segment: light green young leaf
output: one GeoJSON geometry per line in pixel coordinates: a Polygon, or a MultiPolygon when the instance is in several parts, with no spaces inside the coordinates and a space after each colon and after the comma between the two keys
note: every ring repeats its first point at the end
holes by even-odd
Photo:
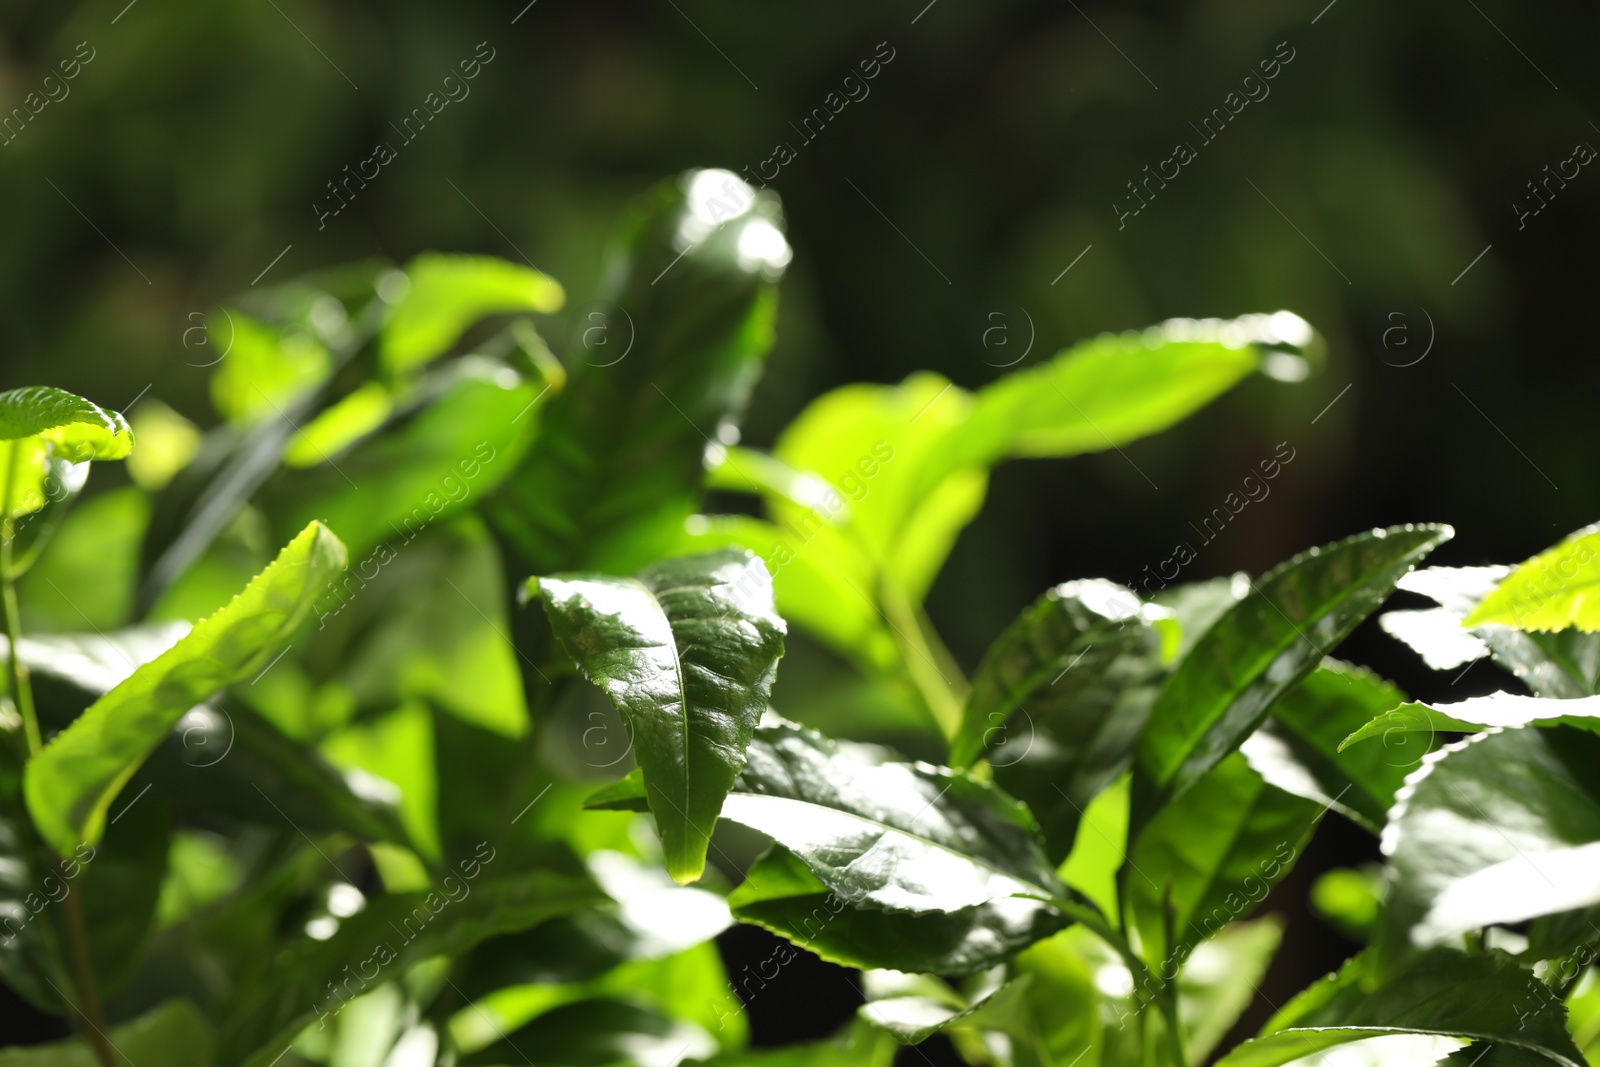
{"type": "Polygon", "coordinates": [[[1437,747],[1433,742],[1441,732],[1476,733],[1486,728],[1505,727],[1569,725],[1600,732],[1600,696],[1558,700],[1507,693],[1496,693],[1457,702],[1435,704],[1408,702],[1375,717],[1347,736],[1339,745],[1340,751],[1373,738],[1382,738],[1386,747],[1414,743],[1417,758],[1437,747]]]}
{"type": "Polygon", "coordinates": [[[425,253],[415,258],[405,272],[410,285],[385,324],[380,337],[380,355],[385,366],[393,371],[407,371],[442,355],[474,323],[487,315],[526,311],[548,314],[560,309],[566,297],[563,288],[555,280],[537,270],[491,257],[425,253]]]}
{"type": "Polygon", "coordinates": [[[63,856],[79,843],[99,839],[110,803],[156,745],[190,708],[263,667],[276,647],[294,633],[328,583],[346,565],[345,547],[324,527],[314,522],[284,548],[277,558],[223,609],[199,623],[178,643],[99,699],[28,764],[25,779],[26,802],[42,837],[63,856]]]}
{"type": "Polygon", "coordinates": [[[1398,797],[1381,843],[1389,861],[1389,892],[1379,947],[1386,962],[1401,958],[1411,949],[1449,942],[1465,931],[1578,909],[1600,903],[1600,736],[1566,725],[1541,729],[1490,729],[1432,753],[1398,797]]]}
{"type": "Polygon", "coordinates": [[[222,416],[235,426],[246,426],[283,413],[291,401],[322,383],[333,370],[333,358],[318,338],[309,331],[294,328],[281,330],[234,310],[224,308],[225,325],[208,325],[212,343],[222,355],[209,383],[213,405],[222,416]],[[226,329],[228,337],[215,336],[226,329]]]}
{"type": "Polygon", "coordinates": [[[0,393],[0,440],[14,440],[38,436],[48,444],[53,455],[70,462],[122,459],[129,455],[133,447],[132,434],[122,414],[104,409],[79,396],[49,386],[30,386],[0,393]]]}
{"type": "Polygon", "coordinates": [[[1267,574],[1194,645],[1161,689],[1138,747],[1133,788],[1134,837],[1162,805],[1176,799],[1255,731],[1278,699],[1302,679],[1390,594],[1397,580],[1427,553],[1454,535],[1449,526],[1410,525],[1365,533],[1298,555],[1267,574]]]}
{"type": "Polygon", "coordinates": [[[1556,631],[1572,627],[1586,633],[1600,632],[1600,524],[1579,530],[1559,544],[1518,566],[1470,614],[1464,624],[1471,627],[1494,623],[1526,631],[1556,631]]]}
{"type": "MultiPolygon", "coordinates": [[[[1533,633],[1490,622],[1471,631],[1459,629],[1461,636],[1480,641],[1499,666],[1513,674],[1539,696],[1568,699],[1600,694],[1600,634],[1591,634],[1572,628],[1556,633],[1533,633]]],[[[1503,566],[1476,567],[1433,567],[1416,570],[1401,579],[1396,587],[1432,598],[1460,625],[1511,571],[1503,566]]],[[[1420,633],[1389,630],[1425,657],[1439,652],[1433,623],[1420,633]]]]}
{"type": "Polygon", "coordinates": [[[732,550],[655,564],[632,579],[585,575],[540,577],[529,584],[542,598],[557,638],[585,676],[604,689],[628,722],[663,845],[667,869],[679,883],[694,881],[702,874],[711,830],[742,765],[755,726],[766,708],[787,628],[773,610],[771,580],[763,562],[748,552],[732,550]]]}
{"type": "Polygon", "coordinates": [[[1390,737],[1385,747],[1346,751],[1347,735],[1353,726],[1362,725],[1400,705],[1404,698],[1397,688],[1366,670],[1329,658],[1273,706],[1270,717],[1240,748],[1252,768],[1274,786],[1336,810],[1376,834],[1381,831],[1396,791],[1427,749],[1426,745],[1408,745],[1398,737],[1390,737]]]}

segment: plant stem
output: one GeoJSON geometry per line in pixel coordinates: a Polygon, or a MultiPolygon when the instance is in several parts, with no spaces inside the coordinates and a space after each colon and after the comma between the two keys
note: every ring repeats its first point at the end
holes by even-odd
{"type": "Polygon", "coordinates": [[[73,972],[80,1000],[79,1013],[85,1026],[79,1028],[84,1039],[94,1051],[103,1067],[122,1067],[122,1061],[111,1046],[105,1031],[106,1026],[89,951],[80,890],[67,895],[64,902],[66,912],[65,923],[73,972]]]}
{"type": "Polygon", "coordinates": [[[5,632],[8,643],[7,664],[11,695],[23,723],[27,758],[37,753],[42,743],[26,668],[19,656],[20,616],[15,589],[15,572],[12,559],[15,522],[10,513],[22,451],[17,441],[8,442],[8,457],[4,491],[0,495],[0,611],[3,615],[5,632]]]}
{"type": "Polygon", "coordinates": [[[883,582],[879,597],[884,616],[895,636],[907,674],[925,702],[936,725],[947,740],[954,737],[959,730],[966,693],[966,682],[939,638],[925,618],[903,593],[883,582]]]}
{"type": "MultiPolygon", "coordinates": [[[[1145,964],[1134,952],[1124,936],[1116,930],[1094,909],[1064,898],[1053,898],[1051,903],[1069,917],[1079,922],[1117,952],[1133,975],[1136,990],[1144,983],[1155,981],[1145,964]]],[[[1174,1067],[1187,1067],[1181,1038],[1174,982],[1161,981],[1156,986],[1158,992],[1154,1001],[1164,1017],[1174,1067]]]]}

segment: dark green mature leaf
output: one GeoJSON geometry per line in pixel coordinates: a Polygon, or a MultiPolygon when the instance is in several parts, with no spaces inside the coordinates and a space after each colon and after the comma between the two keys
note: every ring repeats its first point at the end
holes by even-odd
{"type": "Polygon", "coordinates": [[[462,954],[485,938],[530,927],[549,918],[597,903],[604,898],[590,880],[545,870],[496,879],[493,866],[496,856],[492,849],[470,868],[438,890],[385,896],[369,901],[364,909],[341,921],[338,930],[324,941],[302,936],[283,946],[273,966],[234,999],[222,1032],[220,1062],[265,1067],[281,1056],[296,1032],[312,1020],[338,1016],[346,1000],[403,975],[414,965],[433,956],[462,954]]]}
{"type": "Polygon", "coordinates": [[[709,838],[724,799],[743,765],[745,749],[766,706],[783,646],[784,622],[773,612],[770,576],[760,559],[747,552],[732,550],[655,564],[632,579],[580,575],[545,577],[535,580],[558,639],[586,677],[603,688],[629,723],[638,761],[662,839],[667,869],[680,883],[696,880],[703,871],[709,838]]]}
{"type": "Polygon", "coordinates": [[[568,386],[549,406],[538,447],[491,502],[488,515],[532,572],[543,573],[580,567],[629,574],[677,542],[684,521],[698,507],[704,479],[704,456],[712,442],[730,443],[773,338],[777,278],[789,258],[776,196],[754,191],[729,172],[704,169],[656,187],[626,225],[622,243],[627,258],[617,264],[603,298],[608,307],[587,316],[568,386]]]}
{"type": "Polygon", "coordinates": [[[277,559],[224,608],[201,622],[178,643],[99,699],[28,764],[24,783],[28,806],[42,837],[63,856],[81,841],[98,841],[110,803],[154,747],[191,707],[262,667],[276,646],[294,633],[329,580],[345,567],[345,549],[326,528],[314,523],[286,546],[277,559]]]}
{"type": "Polygon", "coordinates": [[[107,995],[115,991],[130,973],[147,938],[151,934],[172,836],[172,816],[164,797],[146,797],[120,811],[96,849],[92,861],[85,863],[81,874],[70,886],[72,892],[80,893],[87,938],[98,983],[107,995]]]}
{"type": "MultiPolygon", "coordinates": [[[[1570,700],[1600,693],[1600,635],[1570,629],[1554,634],[1530,633],[1490,622],[1471,631],[1460,630],[1460,634],[1480,640],[1496,663],[1513,674],[1539,696],[1570,700]]],[[[1428,596],[1459,623],[1473,613],[1480,602],[1510,573],[1508,567],[1433,567],[1415,571],[1398,582],[1398,588],[1428,596]]],[[[1430,644],[1425,639],[1417,649],[1426,656],[1430,644]]],[[[1405,634],[1395,634],[1413,644],[1405,634]]]]}
{"type": "MultiPolygon", "coordinates": [[[[795,854],[828,889],[851,904],[918,913],[951,912],[1013,897],[1055,897],[1064,892],[1043,852],[1026,809],[997,789],[948,768],[892,761],[885,749],[836,741],[779,719],[759,728],[748,750],[748,762],[723,807],[722,817],[764,833],[795,854]]],[[[644,797],[639,778],[633,775],[592,795],[590,808],[638,810],[644,797]]]]}
{"type": "Polygon", "coordinates": [[[834,1037],[821,1041],[771,1048],[723,1053],[703,1062],[708,1067],[890,1067],[894,1063],[897,1044],[890,1035],[857,1019],[834,1037]]]}
{"type": "Polygon", "coordinates": [[[54,455],[71,462],[99,459],[122,459],[133,450],[133,438],[125,419],[119,413],[107,410],[79,396],[49,386],[31,386],[0,393],[0,440],[14,440],[38,436],[45,441],[54,455]]]}
{"type": "Polygon", "coordinates": [[[962,766],[986,752],[998,784],[1027,803],[1041,825],[1051,861],[1060,862],[1070,852],[1080,819],[1092,799],[1126,769],[1155,695],[1160,668],[1162,638],[1156,627],[1175,628],[1160,609],[1142,605],[1127,589],[1107,581],[1070,582],[1044,594],[995,642],[976,671],[961,731],[954,743],[953,762],[962,766]]]}
{"type": "Polygon", "coordinates": [[[912,914],[854,905],[829,890],[798,857],[781,846],[774,846],[747,871],[745,881],[727,898],[737,918],[760,925],[829,961],[850,967],[957,975],[974,973],[1001,963],[1064,926],[1067,921],[1043,902],[1010,897],[948,912],[912,914]]]}
{"type": "Polygon", "coordinates": [[[552,1009],[495,1043],[458,1061],[465,1067],[486,1067],[527,1061],[530,1055],[540,1056],[540,1061],[582,1067],[595,1067],[623,1063],[675,1063],[681,1055],[699,1059],[715,1052],[717,1045],[705,1029],[619,998],[594,998],[552,1009]]]}
{"type": "Polygon", "coordinates": [[[1139,932],[1146,960],[1163,974],[1173,973],[1194,944],[1216,934],[1229,923],[1247,916],[1292,867],[1323,810],[1322,806],[1269,785],[1237,754],[1232,754],[1197,783],[1180,804],[1168,805],[1151,820],[1130,855],[1126,879],[1128,911],[1139,932]]]}
{"type": "Polygon", "coordinates": [[[94,849],[84,845],[60,872],[42,865],[36,841],[30,846],[33,831],[19,815],[0,810],[0,976],[11,989],[39,1009],[57,1013],[66,1011],[58,991],[51,986],[63,987],[66,980],[54,917],[51,912],[72,888],[67,872],[75,877],[82,873],[82,859],[94,856],[94,849]]]}
{"type": "MultiPolygon", "coordinates": [[[[138,1018],[112,1028],[107,1038],[126,1063],[139,1067],[214,1067],[215,1033],[210,1021],[187,999],[171,999],[138,1018]]],[[[0,1067],[100,1067],[101,1061],[81,1038],[50,1044],[0,1050],[0,1067]]]]}
{"type": "Polygon", "coordinates": [[[1452,940],[1464,931],[1573,910],[1600,903],[1600,736],[1566,725],[1543,729],[1491,729],[1435,752],[1401,793],[1382,840],[1389,859],[1389,898],[1379,944],[1386,964],[1403,957],[1411,946],[1424,947],[1452,940]]]}
{"type": "MultiPolygon", "coordinates": [[[[1378,1058],[1369,1062],[1405,1067],[1430,1064],[1471,1040],[1530,1053],[1538,1063],[1583,1067],[1583,1059],[1566,1030],[1562,1004],[1546,986],[1504,953],[1492,952],[1470,956],[1438,949],[1414,960],[1404,971],[1374,985],[1370,955],[1360,955],[1285,1006],[1256,1039],[1245,1043],[1218,1061],[1217,1067],[1279,1067],[1323,1051],[1374,1039],[1386,1039],[1378,1058]]],[[[1356,1062],[1366,1047],[1355,1045],[1333,1063],[1356,1062]]]]}
{"type": "Polygon", "coordinates": [[[1517,567],[1493,591],[1487,594],[1463,623],[1468,626],[1499,624],[1526,631],[1555,631],[1573,627],[1588,634],[1600,631],[1600,526],[1591,526],[1574,533],[1559,544],[1517,567]]]}
{"type": "Polygon", "coordinates": [[[1454,535],[1449,526],[1406,526],[1368,532],[1294,557],[1260,579],[1251,595],[1237,602],[1193,647],[1164,685],[1140,741],[1135,762],[1132,815],[1134,837],[1162,805],[1178,797],[1249,736],[1264,719],[1273,704],[1311,670],[1390,594],[1397,580],[1427,553],[1454,535]]]}
{"type": "Polygon", "coordinates": [[[380,334],[380,359],[390,371],[405,371],[432,360],[450,348],[472,324],[486,315],[525,311],[549,314],[560,309],[566,296],[559,282],[536,270],[492,257],[425,253],[416,257],[406,268],[407,289],[391,313],[380,334]]]}
{"type": "Polygon", "coordinates": [[[1380,833],[1395,795],[1408,772],[1428,749],[1427,745],[1407,744],[1390,737],[1385,745],[1345,751],[1345,743],[1352,726],[1362,726],[1399,705],[1405,698],[1394,685],[1361,668],[1329,659],[1274,705],[1270,717],[1240,748],[1252,768],[1274,786],[1336,810],[1375,833],[1380,833]]]}

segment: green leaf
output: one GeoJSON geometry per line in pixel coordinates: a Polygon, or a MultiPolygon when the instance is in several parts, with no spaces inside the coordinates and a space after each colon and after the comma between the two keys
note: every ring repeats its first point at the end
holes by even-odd
{"type": "MultiPolygon", "coordinates": [[[[1016,897],[1049,899],[1063,891],[1043,853],[1028,811],[999,790],[951,769],[891,760],[889,752],[876,746],[836,741],[778,718],[759,727],[748,751],[748,761],[723,808],[722,817],[764,833],[795,854],[825,887],[850,904],[917,913],[950,912],[1016,897]]],[[[591,809],[639,810],[644,796],[640,780],[636,773],[593,794],[586,805],[591,809]]]]}
{"type": "Polygon", "coordinates": [[[60,941],[51,911],[73,887],[64,874],[81,875],[83,860],[94,856],[94,850],[84,845],[60,872],[40,868],[39,850],[31,828],[19,815],[0,809],[0,976],[11,990],[40,1010],[62,1014],[66,1009],[57,990],[66,980],[60,941]]]}
{"type": "Polygon", "coordinates": [[[543,384],[521,378],[506,367],[479,359],[463,359],[437,374],[436,392],[391,429],[358,442],[347,452],[310,468],[288,472],[261,493],[261,501],[280,537],[315,519],[323,521],[359,556],[384,543],[394,552],[429,527],[487,498],[495,487],[511,475],[533,436],[543,384]]]}
{"type": "MultiPolygon", "coordinates": [[[[1600,694],[1600,636],[1572,629],[1553,634],[1531,633],[1492,623],[1458,633],[1480,640],[1498,665],[1509,671],[1539,696],[1568,699],[1600,694]]],[[[1466,619],[1509,572],[1508,567],[1433,567],[1412,572],[1399,582],[1397,587],[1432,598],[1458,622],[1466,619]]],[[[1426,656],[1435,650],[1432,630],[1419,634],[1395,633],[1426,656]]],[[[1427,625],[1437,629],[1444,619],[1427,625]]]]}
{"type": "Polygon", "coordinates": [[[1320,805],[1267,784],[1239,754],[1232,754],[1210,772],[1178,803],[1164,808],[1152,819],[1131,852],[1126,879],[1129,914],[1140,935],[1145,960],[1164,974],[1173,973],[1192,947],[1253,911],[1274,884],[1291,870],[1323,809],[1320,805]]]}
{"type": "Polygon", "coordinates": [[[664,848],[667,869],[678,882],[694,881],[702,873],[711,832],[726,795],[744,763],[744,753],[767,702],[783,646],[784,622],[773,612],[770,576],[760,560],[747,552],[731,551],[662,562],[629,579],[579,575],[541,577],[536,581],[557,638],[588,679],[603,688],[627,721],[664,848]]]}
{"type": "Polygon", "coordinates": [[[79,396],[49,386],[30,386],[0,393],[0,441],[38,437],[45,441],[54,456],[72,462],[122,459],[129,455],[134,447],[132,434],[122,414],[104,409],[79,396]]]}
{"type": "Polygon", "coordinates": [[[1261,578],[1250,595],[1237,602],[1190,650],[1161,690],[1139,744],[1135,765],[1132,817],[1135,836],[1161,806],[1180,796],[1259,727],[1273,704],[1311,670],[1389,595],[1397,580],[1427,553],[1454,535],[1448,526],[1407,526],[1367,532],[1295,557],[1261,578]]]}
{"type": "Polygon", "coordinates": [[[492,1045],[459,1060],[463,1067],[486,1067],[519,1062],[532,1052],[544,1061],[577,1067],[598,1067],[622,1063],[675,1063],[681,1055],[700,1060],[716,1051],[716,1043],[705,1029],[622,999],[596,998],[556,1007],[492,1045]]]}
{"type": "Polygon", "coordinates": [[[1564,725],[1543,729],[1489,729],[1431,755],[1398,798],[1382,843],[1389,860],[1389,892],[1381,946],[1387,961],[1403,956],[1410,946],[1424,947],[1452,941],[1465,931],[1573,910],[1600,903],[1600,736],[1564,725]]]}
{"type": "Polygon", "coordinates": [[[1418,757],[1434,748],[1433,740],[1442,732],[1476,733],[1485,728],[1566,725],[1600,731],[1600,696],[1560,700],[1507,693],[1497,693],[1456,702],[1435,704],[1408,702],[1375,717],[1345,738],[1340,745],[1341,750],[1373,738],[1383,738],[1386,747],[1414,743],[1418,757]],[[1412,734],[1426,740],[1413,740],[1412,734]]]}
{"type": "Polygon", "coordinates": [[[1600,524],[1579,530],[1559,544],[1517,567],[1480,603],[1464,622],[1469,627],[1491,623],[1510,626],[1523,631],[1555,631],[1573,627],[1587,633],[1600,632],[1600,535],[1600,524]]]}
{"type": "Polygon", "coordinates": [[[213,337],[212,343],[224,352],[211,379],[211,397],[216,410],[231,424],[242,427],[283,415],[290,403],[323,383],[334,370],[333,358],[313,332],[293,327],[281,330],[233,309],[223,308],[229,338],[213,337]]]}
{"type": "Polygon", "coordinates": [[[1357,1064],[1356,1056],[1365,1051],[1379,1052],[1377,1039],[1383,1039],[1381,1056],[1369,1062],[1404,1066],[1433,1064],[1448,1052],[1474,1041],[1531,1054],[1534,1063],[1555,1063],[1567,1067],[1583,1067],[1583,1059],[1565,1030],[1563,1007],[1547,987],[1502,952],[1468,955],[1437,949],[1413,961],[1403,972],[1374,985],[1370,957],[1357,956],[1337,975],[1324,979],[1284,1007],[1259,1037],[1240,1046],[1218,1061],[1216,1067],[1275,1067],[1307,1059],[1315,1053],[1350,1045],[1350,1052],[1336,1055],[1331,1062],[1357,1064]]]}
{"type": "Polygon", "coordinates": [[[969,421],[956,441],[950,467],[976,462],[990,464],[1005,456],[1065,456],[1117,447],[1169,427],[1216,398],[1259,367],[1268,349],[1306,347],[1314,341],[1310,326],[1293,314],[1282,312],[1272,315],[1252,315],[1229,321],[1175,319],[1141,332],[1102,335],[1074,346],[1043,365],[1014,373],[978,392],[969,421]]]}
{"type": "MultiPolygon", "coordinates": [[[[107,632],[128,623],[137,577],[140,545],[150,514],[149,498],[136,487],[123,487],[99,494],[74,506],[62,519],[46,551],[17,584],[24,634],[81,630],[87,627],[107,632]]],[[[34,516],[29,523],[47,521],[46,516],[34,516]]]]}
{"type": "Polygon", "coordinates": [[[1380,913],[1384,890],[1381,870],[1373,863],[1356,869],[1336,868],[1323,873],[1312,885],[1310,900],[1313,911],[1349,939],[1363,942],[1369,940],[1380,913]]]}
{"type": "MultiPolygon", "coordinates": [[[[138,1018],[112,1028],[106,1038],[123,1060],[138,1067],[213,1067],[216,1041],[212,1024],[189,1000],[174,997],[138,1018]]],[[[52,1044],[0,1050],[0,1067],[100,1067],[101,1061],[80,1038],[52,1044]]]]}
{"type": "Polygon", "coordinates": [[[286,546],[277,559],[224,608],[201,622],[177,644],[98,700],[29,763],[24,783],[28,807],[43,838],[63,856],[79,843],[99,840],[109,804],[155,746],[190,708],[263,667],[276,646],[292,636],[328,583],[345,565],[345,549],[325,527],[314,523],[286,546]]]}
{"type": "Polygon", "coordinates": [[[892,1037],[862,1021],[857,1020],[833,1037],[822,1041],[790,1045],[782,1047],[723,1053],[703,1062],[708,1067],[890,1067],[895,1059],[896,1044],[892,1037]]]}
{"type": "Polygon", "coordinates": [[[760,925],[828,961],[848,967],[957,975],[975,973],[999,964],[1064,926],[1067,921],[1042,902],[1011,898],[945,912],[913,914],[855,905],[829,890],[796,855],[777,844],[759,858],[727,900],[737,918],[760,925]]]}
{"type": "Polygon", "coordinates": [[[1053,589],[1029,607],[991,647],[976,672],[961,729],[953,743],[952,762],[962,766],[986,753],[998,784],[1027,803],[1041,824],[1050,858],[1058,863],[1070,852],[1083,811],[1108,784],[1126,769],[1155,694],[1161,666],[1161,636],[1156,626],[1173,627],[1164,610],[1143,604],[1128,590],[1108,581],[1093,580],[1068,583],[1053,589]]]}
{"type": "Polygon", "coordinates": [[[781,232],[781,212],[774,194],[754,191],[729,172],[703,169],[657,187],[625,224],[622,244],[627,258],[615,264],[602,297],[607,309],[589,313],[567,388],[550,403],[538,447],[491,502],[489,517],[535,574],[582,567],[627,574],[654,559],[678,541],[684,521],[699,508],[707,453],[737,440],[736,428],[772,342],[778,277],[790,254],[781,232]]]}
{"type": "Polygon", "coordinates": [[[1338,811],[1375,834],[1381,831],[1391,804],[1406,775],[1427,750],[1427,746],[1408,746],[1400,742],[1345,752],[1350,728],[1364,725],[1399,705],[1405,698],[1394,685],[1361,668],[1329,659],[1274,704],[1270,717],[1240,748],[1251,767],[1272,785],[1338,811]]]}
{"type": "Polygon", "coordinates": [[[240,1063],[248,1067],[267,1067],[286,1050],[295,1033],[310,1022],[338,1017],[345,1000],[397,978],[421,961],[440,955],[459,955],[490,936],[528,928],[556,915],[597,903],[603,897],[589,880],[544,870],[498,879],[494,871],[495,851],[478,852],[478,861],[461,861],[462,876],[433,891],[381,896],[368,902],[365,908],[340,921],[337,930],[323,941],[303,935],[280,945],[272,966],[233,998],[222,1032],[220,1063],[240,1063]]]}
{"type": "Polygon", "coordinates": [[[144,797],[118,813],[116,824],[110,827],[70,889],[80,893],[88,942],[96,976],[103,993],[111,994],[126,980],[151,932],[167,863],[172,831],[172,816],[163,797],[144,797]]]}
{"type": "Polygon", "coordinates": [[[1178,1002],[1186,1052],[1192,1062],[1204,1063],[1255,998],[1282,937],[1282,924],[1272,916],[1251,922],[1232,925],[1210,940],[1197,946],[1185,963],[1177,979],[1178,1002]]]}
{"type": "Polygon", "coordinates": [[[416,257],[405,270],[409,286],[380,333],[380,359],[390,371],[407,371],[440,356],[454,344],[469,327],[486,315],[530,311],[547,315],[560,309],[566,297],[560,284],[540,271],[491,257],[425,253],[416,257]]]}
{"type": "Polygon", "coordinates": [[[823,884],[851,904],[913,912],[951,912],[1017,896],[1050,898],[1061,891],[1026,809],[996,789],[949,769],[890,761],[881,749],[836,742],[788,723],[761,728],[749,751],[747,764],[723,808],[722,817],[765,833],[797,855],[823,884]]]}

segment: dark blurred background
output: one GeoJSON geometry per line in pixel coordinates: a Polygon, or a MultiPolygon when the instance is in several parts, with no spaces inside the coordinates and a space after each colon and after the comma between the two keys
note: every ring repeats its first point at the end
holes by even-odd
{"type": "MultiPolygon", "coordinates": [[[[1050,583],[1095,574],[1131,582],[1179,541],[1283,441],[1296,458],[1189,568],[1185,578],[1263,570],[1299,549],[1371,526],[1413,520],[1450,521],[1459,531],[1439,563],[1517,561],[1596,517],[1592,436],[1597,377],[1587,328],[1600,175],[1575,147],[1600,144],[1592,51],[1600,10],[1573,2],[1518,6],[1502,0],[1217,0],[1139,3],[907,0],[876,4],[755,5],[724,0],[456,0],[450,4],[239,0],[95,0],[89,3],[0,7],[0,108],[24,107],[0,133],[0,387],[49,382],[123,409],[143,393],[209,425],[208,374],[184,336],[216,302],[252,285],[352,259],[443,249],[525,258],[567,284],[573,325],[596,284],[611,223],[630,198],[667,173],[705,164],[770,175],[780,141],[794,152],[770,184],[783,196],[796,257],[784,282],[779,341],[745,435],[763,445],[815,394],[848,380],[894,381],[921,367],[977,387],[1026,350],[1026,365],[1083,336],[1170,318],[1293,309],[1328,338],[1327,363],[1308,382],[1251,381],[1180,428],[1117,454],[1014,464],[996,471],[986,512],[963,536],[931,599],[931,613],[968,666],[1017,609],[1050,583]],[[493,56],[413,142],[394,127],[473,57],[493,56]],[[336,217],[327,188],[384,141],[397,153],[336,217]],[[1181,142],[1197,153],[1139,212],[1130,188],[1181,142]],[[808,141],[802,121],[853,75],[855,98],[808,141]],[[1195,127],[1248,90],[1256,96],[1209,142],[1195,127]],[[1278,59],[1271,81],[1243,81],[1278,59]]],[[[1312,873],[1372,855],[1371,841],[1332,823],[1273,902],[1291,927],[1254,1019],[1349,950],[1301,904],[1312,873]]],[[[758,1041],[829,1027],[853,1009],[842,971],[788,968],[789,988],[750,1006],[758,1041]]],[[[1345,649],[1420,697],[1465,696],[1502,683],[1487,666],[1451,685],[1368,624],[1345,649]]],[[[724,937],[731,958],[766,955],[759,932],[724,937]]]]}

